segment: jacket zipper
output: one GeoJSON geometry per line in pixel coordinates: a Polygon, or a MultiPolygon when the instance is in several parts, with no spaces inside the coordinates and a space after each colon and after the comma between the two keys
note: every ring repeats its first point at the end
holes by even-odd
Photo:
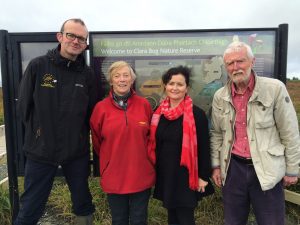
{"type": "Polygon", "coordinates": [[[126,122],[126,126],[128,126],[127,113],[126,114],[127,110],[125,108],[124,110],[125,120],[126,122]]]}
{"type": "Polygon", "coordinates": [[[35,136],[37,140],[40,136],[41,134],[41,129],[39,127],[36,131],[36,135],[35,136]]]}

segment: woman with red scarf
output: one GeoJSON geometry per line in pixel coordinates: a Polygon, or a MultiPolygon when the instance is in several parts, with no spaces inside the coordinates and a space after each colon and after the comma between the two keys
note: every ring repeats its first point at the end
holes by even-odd
{"type": "Polygon", "coordinates": [[[153,115],[150,128],[150,139],[148,147],[148,153],[151,160],[156,167],[156,183],[153,197],[162,201],[164,206],[168,211],[168,224],[192,225],[195,224],[194,211],[198,201],[203,197],[213,193],[214,189],[209,179],[211,172],[208,121],[204,111],[196,106],[193,105],[192,100],[187,94],[190,81],[190,71],[187,67],[179,66],[168,70],[163,76],[162,79],[165,89],[166,98],[161,103],[153,115]]]}

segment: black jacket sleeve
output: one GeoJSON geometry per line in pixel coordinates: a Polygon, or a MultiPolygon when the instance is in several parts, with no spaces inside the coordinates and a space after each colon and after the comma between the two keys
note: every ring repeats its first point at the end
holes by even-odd
{"type": "Polygon", "coordinates": [[[29,121],[32,110],[34,106],[33,93],[34,93],[35,81],[36,74],[35,69],[34,62],[31,61],[27,67],[23,76],[20,83],[18,95],[17,106],[17,113],[18,115],[21,119],[24,124],[25,124],[29,121]]]}

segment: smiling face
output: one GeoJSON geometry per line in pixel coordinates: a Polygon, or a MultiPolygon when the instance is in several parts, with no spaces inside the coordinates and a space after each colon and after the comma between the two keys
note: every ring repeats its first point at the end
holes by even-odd
{"type": "Polygon", "coordinates": [[[234,51],[232,51],[224,55],[224,61],[226,69],[230,78],[237,86],[242,85],[244,85],[248,83],[250,78],[251,72],[252,69],[254,64],[255,58],[252,58],[247,55],[247,51],[246,47],[243,47],[238,50],[234,51]]]}
{"type": "Polygon", "coordinates": [[[171,106],[173,102],[174,107],[175,106],[179,104],[184,98],[186,94],[188,89],[185,78],[182,74],[175,74],[177,75],[173,75],[169,81],[165,86],[165,89],[166,95],[170,98],[171,106]]]}
{"type": "Polygon", "coordinates": [[[60,54],[64,57],[71,60],[76,60],[77,56],[82,53],[85,49],[87,45],[88,44],[79,42],[78,38],[79,36],[82,40],[87,38],[88,34],[87,28],[83,25],[80,23],[70,20],[65,23],[63,32],[57,33],[57,38],[61,45],[61,47],[60,54]],[[67,36],[71,34],[72,36],[76,36],[76,38],[71,38],[67,36]]]}
{"type": "Polygon", "coordinates": [[[110,83],[113,89],[113,90],[117,95],[122,96],[128,93],[134,81],[134,80],[130,72],[130,70],[128,66],[124,66],[116,70],[112,73],[110,83]]]}

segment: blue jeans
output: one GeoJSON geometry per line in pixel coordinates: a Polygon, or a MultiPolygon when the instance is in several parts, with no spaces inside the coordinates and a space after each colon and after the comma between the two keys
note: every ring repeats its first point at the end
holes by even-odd
{"type": "Polygon", "coordinates": [[[251,203],[256,219],[258,225],[281,225],[285,224],[284,220],[285,216],[285,203],[283,186],[282,182],[277,183],[276,186],[269,190],[263,192],[262,190],[253,165],[243,164],[232,157],[230,164],[225,185],[222,189],[224,206],[225,225],[245,225],[247,222],[251,203]]]}
{"type": "Polygon", "coordinates": [[[151,192],[151,189],[147,189],[143,191],[135,193],[127,194],[107,194],[108,201],[111,212],[112,220],[112,225],[147,225],[147,216],[148,204],[151,192]]]}
{"type": "MultiPolygon", "coordinates": [[[[43,214],[53,183],[58,167],[53,165],[42,163],[27,159],[25,167],[24,188],[24,192],[21,196],[20,201],[20,209],[14,224],[17,225],[35,225],[43,214]]],[[[72,161],[66,164],[62,165],[62,170],[71,193],[72,207],[74,214],[81,216],[85,216],[93,213],[95,209],[92,203],[92,197],[88,186],[89,166],[89,157],[88,155],[72,161]]]]}

